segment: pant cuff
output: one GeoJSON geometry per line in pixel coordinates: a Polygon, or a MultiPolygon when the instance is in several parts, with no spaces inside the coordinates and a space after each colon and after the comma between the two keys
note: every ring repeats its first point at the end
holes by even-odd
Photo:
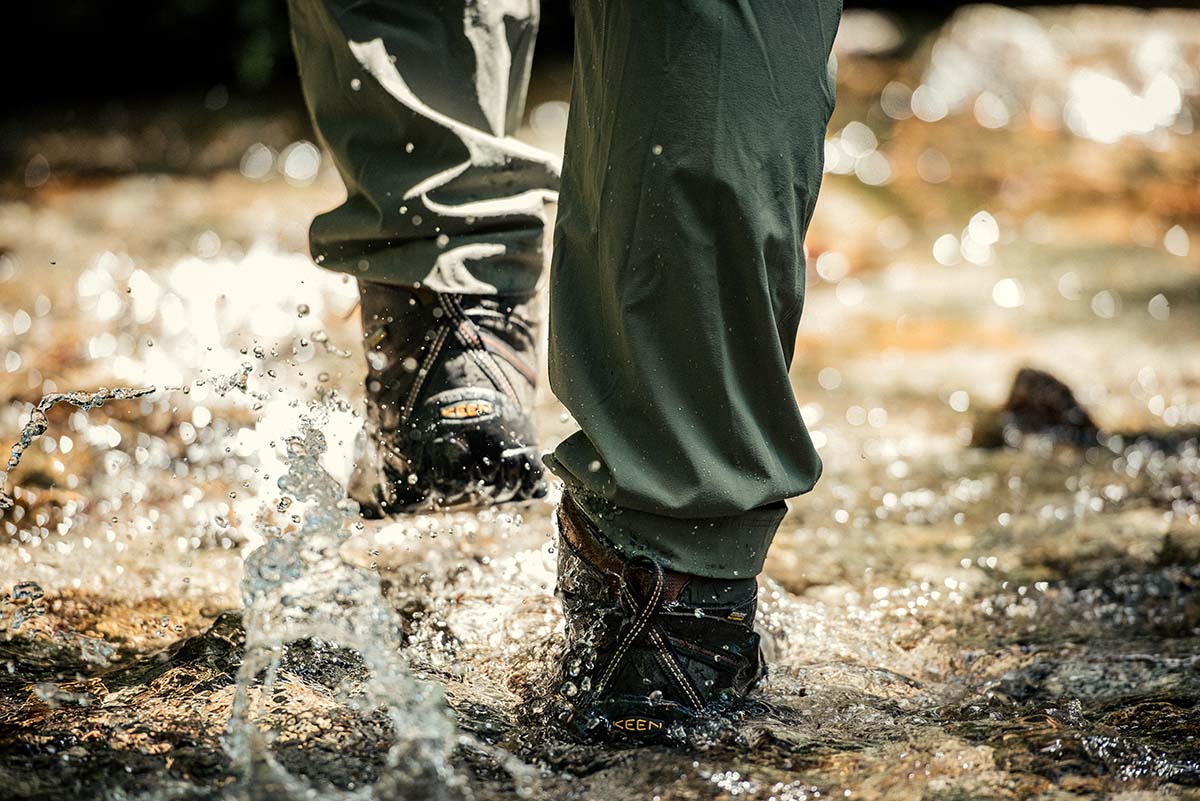
{"type": "Polygon", "coordinates": [[[313,225],[311,248],[313,259],[321,267],[369,281],[409,287],[423,287],[435,292],[474,295],[525,295],[535,292],[545,266],[543,243],[544,234],[541,226],[472,236],[457,236],[442,240],[420,239],[392,243],[385,239],[361,241],[332,242],[322,234],[324,224],[319,216],[313,225]]]}
{"type": "Polygon", "coordinates": [[[581,510],[602,536],[627,557],[642,555],[653,559],[671,570],[711,578],[749,578],[761,573],[769,546],[788,509],[783,501],[754,509],[739,515],[711,518],[675,518],[621,507],[581,487],[568,484],[567,489],[581,510]]]}

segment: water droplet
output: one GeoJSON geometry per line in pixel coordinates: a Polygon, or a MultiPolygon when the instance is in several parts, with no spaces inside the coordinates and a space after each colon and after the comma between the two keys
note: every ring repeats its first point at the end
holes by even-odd
{"type": "Polygon", "coordinates": [[[1169,318],[1170,312],[1169,302],[1165,295],[1158,293],[1148,302],[1148,310],[1150,315],[1155,319],[1161,321],[1165,321],[1169,318]]]}
{"type": "Polygon", "coordinates": [[[1190,238],[1187,231],[1181,225],[1174,225],[1165,233],[1163,242],[1164,247],[1169,253],[1178,257],[1186,257],[1190,251],[1190,238]]]}
{"type": "Polygon", "coordinates": [[[1018,308],[1024,304],[1024,291],[1020,282],[1014,278],[1005,278],[997,282],[994,286],[992,292],[993,301],[1002,308],[1018,308]]]}

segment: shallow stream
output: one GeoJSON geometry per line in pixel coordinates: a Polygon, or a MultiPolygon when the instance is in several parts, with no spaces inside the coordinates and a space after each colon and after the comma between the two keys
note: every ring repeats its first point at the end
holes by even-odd
{"type": "MultiPolygon", "coordinates": [[[[980,6],[919,37],[874,14],[849,14],[839,47],[839,102],[826,153],[827,182],[809,239],[810,287],[792,376],[827,469],[818,490],[793,502],[762,579],[762,616],[778,647],[755,708],[684,747],[638,749],[580,744],[556,729],[541,705],[562,623],[553,593],[552,503],[363,523],[342,497],[362,394],[355,287],[312,266],[304,254],[306,221],[338,200],[341,186],[293,118],[238,117],[186,144],[197,154],[235,153],[223,169],[165,174],[112,168],[105,159],[158,123],[132,112],[122,130],[77,134],[72,170],[55,173],[57,139],[32,133],[20,146],[49,156],[0,195],[0,433],[15,442],[44,395],[84,390],[77,403],[45,407],[45,428],[10,474],[0,537],[0,784],[13,799],[372,798],[916,799],[1200,797],[1200,176],[1200,15],[1111,9],[1018,12],[980,6]],[[1006,433],[996,415],[1020,366],[1044,368],[1068,383],[1103,431],[1093,446],[1006,433]],[[98,387],[150,387],[145,393],[90,403],[98,387]]],[[[535,86],[527,138],[552,146],[561,139],[563,70],[548,67],[535,86]]],[[[546,392],[537,408],[545,446],[571,430],[564,410],[546,392]]]]}

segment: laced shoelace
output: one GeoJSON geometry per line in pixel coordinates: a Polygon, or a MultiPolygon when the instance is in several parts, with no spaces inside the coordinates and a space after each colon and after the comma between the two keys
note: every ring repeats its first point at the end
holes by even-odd
{"type": "MultiPolygon", "coordinates": [[[[400,411],[401,423],[407,423],[415,409],[422,389],[451,333],[496,389],[515,403],[520,404],[520,396],[488,346],[488,340],[493,340],[493,346],[502,345],[483,333],[479,326],[462,306],[462,294],[438,293],[437,298],[443,313],[439,320],[439,326],[427,354],[420,364],[412,386],[400,411]]],[[[515,367],[533,383],[531,372],[514,354],[512,359],[515,367]]]]}
{"type": "Polygon", "coordinates": [[[657,660],[667,674],[697,711],[705,706],[698,692],[681,667],[677,657],[660,628],[653,620],[662,603],[667,577],[661,565],[651,559],[636,557],[627,562],[620,576],[620,594],[633,613],[632,620],[595,687],[594,693],[599,697],[628,656],[630,649],[644,638],[648,641],[657,660]],[[627,579],[628,569],[635,563],[649,565],[654,580],[650,592],[643,598],[640,589],[627,579]]]}

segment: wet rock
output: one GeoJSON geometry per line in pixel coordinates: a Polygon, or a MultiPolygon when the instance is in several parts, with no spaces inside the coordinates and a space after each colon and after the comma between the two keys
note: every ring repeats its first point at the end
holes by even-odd
{"type": "Polygon", "coordinates": [[[1026,366],[1018,371],[1005,404],[1000,409],[981,415],[973,428],[971,446],[982,448],[994,448],[1019,445],[1023,437],[1033,435],[1047,438],[1053,442],[1083,447],[1103,445],[1115,453],[1141,447],[1162,451],[1179,451],[1200,442],[1200,429],[1187,427],[1164,430],[1139,430],[1123,432],[1103,431],[1076,398],[1070,387],[1049,373],[1026,366]]]}
{"type": "MultiPolygon", "coordinates": [[[[1154,506],[1192,520],[1200,506],[1200,427],[1178,427],[1161,430],[1105,431],[1099,427],[1068,386],[1047,372],[1023,367],[1017,374],[1007,401],[1000,409],[982,414],[976,420],[972,433],[971,445],[981,449],[1016,448],[1029,436],[1044,444],[1090,449],[1083,457],[1088,466],[1080,476],[1098,469],[1110,471],[1111,479],[1130,482],[1129,489],[1118,489],[1111,483],[1099,489],[1099,495],[1088,499],[1089,509],[1108,504],[1117,508],[1136,497],[1148,499],[1154,506]]],[[[1077,548],[1069,558],[1077,561],[1081,552],[1077,548]]],[[[1040,550],[1044,544],[1034,544],[1032,551],[1040,550]]]]}
{"type": "MultiPolygon", "coordinates": [[[[188,638],[158,654],[132,665],[106,674],[102,677],[110,688],[134,687],[148,684],[175,668],[201,669],[226,678],[231,683],[241,662],[245,634],[242,627],[240,611],[228,611],[220,614],[209,628],[201,634],[188,638]]],[[[223,686],[219,679],[216,686],[223,686]]]]}
{"type": "Polygon", "coordinates": [[[361,656],[354,650],[311,639],[305,639],[288,645],[280,662],[280,669],[290,672],[309,683],[319,685],[333,690],[345,682],[361,682],[365,680],[367,671],[361,656]]]}
{"type": "Polygon", "coordinates": [[[1025,435],[1042,435],[1058,442],[1082,446],[1098,444],[1099,429],[1068,386],[1047,372],[1031,368],[1022,368],[1017,374],[1006,402],[999,410],[982,418],[976,425],[971,444],[976,447],[991,448],[1017,445],[1025,435]]]}

